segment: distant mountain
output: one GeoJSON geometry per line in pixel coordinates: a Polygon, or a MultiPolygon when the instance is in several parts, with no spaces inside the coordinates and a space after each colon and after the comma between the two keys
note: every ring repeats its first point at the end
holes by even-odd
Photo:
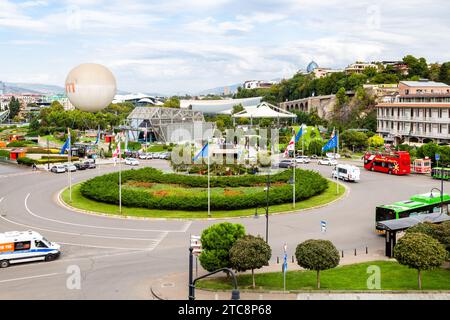
{"type": "Polygon", "coordinates": [[[239,86],[242,86],[242,83],[238,83],[240,84],[235,84],[231,85],[218,87],[205,90],[201,91],[196,93],[196,95],[206,95],[210,94],[215,95],[220,95],[224,94],[225,88],[228,88],[229,92],[232,93],[236,93],[239,86]]]}
{"type": "Polygon", "coordinates": [[[66,90],[62,87],[54,85],[35,84],[23,83],[5,83],[5,93],[23,93],[46,94],[63,94],[66,90]]]}

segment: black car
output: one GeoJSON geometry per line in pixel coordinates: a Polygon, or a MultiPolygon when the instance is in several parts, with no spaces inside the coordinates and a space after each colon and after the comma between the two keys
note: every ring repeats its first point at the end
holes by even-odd
{"type": "Polygon", "coordinates": [[[79,170],[85,170],[89,168],[89,165],[87,163],[83,163],[79,162],[81,163],[76,163],[74,164],[78,171],[79,170]]]}

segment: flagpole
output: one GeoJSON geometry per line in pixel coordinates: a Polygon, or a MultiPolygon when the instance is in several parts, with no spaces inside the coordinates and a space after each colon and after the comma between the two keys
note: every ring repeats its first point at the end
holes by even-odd
{"type": "MultiPolygon", "coordinates": [[[[119,211],[121,215],[122,213],[122,195],[121,172],[122,168],[121,157],[121,140],[120,138],[118,139],[119,149],[118,147],[119,153],[119,211]]],[[[120,134],[119,137],[121,136],[120,134]]]]}
{"type": "MultiPolygon", "coordinates": [[[[335,157],[337,162],[337,159],[336,154],[339,153],[339,130],[337,130],[337,152],[335,152],[335,157]]],[[[339,192],[339,185],[338,181],[339,177],[338,176],[338,172],[336,172],[336,193],[338,196],[339,192]]]]}
{"type": "Polygon", "coordinates": [[[208,217],[212,216],[211,215],[211,207],[210,209],[211,204],[211,200],[210,183],[210,152],[209,139],[207,143],[208,144],[207,149],[208,147],[207,154],[207,159],[208,181],[208,217]]]}
{"type": "Polygon", "coordinates": [[[70,130],[68,127],[69,150],[68,153],[68,170],[69,188],[69,197],[71,203],[72,201],[72,187],[71,174],[71,170],[70,166],[71,162],[71,137],[70,130]]]}

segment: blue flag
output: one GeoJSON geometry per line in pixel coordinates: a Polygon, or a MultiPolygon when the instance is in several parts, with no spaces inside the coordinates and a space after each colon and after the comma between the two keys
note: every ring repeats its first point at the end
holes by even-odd
{"type": "Polygon", "coordinates": [[[295,142],[296,144],[305,132],[306,134],[306,129],[304,133],[303,131],[303,124],[300,128],[300,129],[295,138],[295,142]]]}
{"type": "Polygon", "coordinates": [[[71,141],[70,142],[71,138],[69,134],[68,138],[64,144],[60,152],[60,155],[62,155],[66,152],[65,151],[70,149],[71,141]]]}
{"type": "Polygon", "coordinates": [[[206,143],[201,150],[192,160],[195,161],[199,158],[203,158],[208,157],[208,155],[209,143],[206,143]]]}
{"type": "Polygon", "coordinates": [[[287,271],[288,266],[287,263],[287,255],[285,252],[284,257],[283,268],[283,272],[286,273],[287,271]]]}
{"type": "Polygon", "coordinates": [[[100,137],[100,128],[99,128],[96,140],[94,144],[97,145],[99,143],[100,137]]]}
{"type": "Polygon", "coordinates": [[[322,152],[324,152],[331,149],[337,148],[338,144],[338,136],[336,135],[334,135],[325,145],[322,149],[322,152]]]}

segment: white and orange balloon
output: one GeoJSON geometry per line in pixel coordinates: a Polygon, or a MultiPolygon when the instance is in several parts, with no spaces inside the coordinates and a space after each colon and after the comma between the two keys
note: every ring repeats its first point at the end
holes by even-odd
{"type": "Polygon", "coordinates": [[[109,69],[100,64],[86,63],[78,66],[71,70],[68,75],[65,82],[66,94],[71,103],[79,110],[90,112],[97,112],[107,107],[113,100],[117,90],[115,77],[109,69]]]}

